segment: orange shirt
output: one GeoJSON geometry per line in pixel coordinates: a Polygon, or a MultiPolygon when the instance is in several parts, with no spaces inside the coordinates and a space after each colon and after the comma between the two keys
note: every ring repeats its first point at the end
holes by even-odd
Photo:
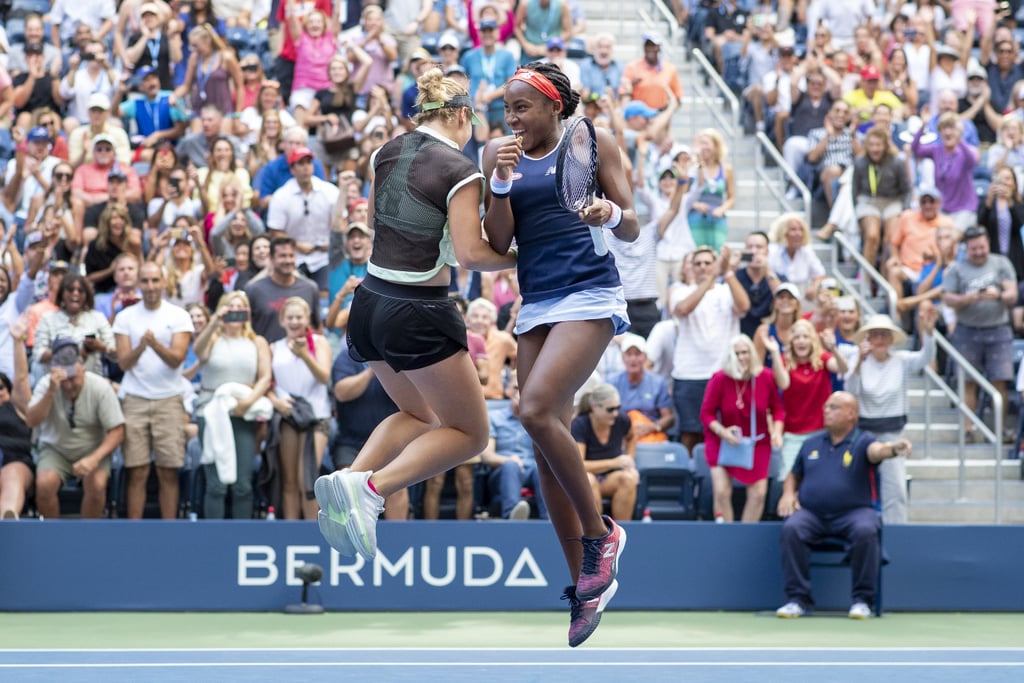
{"type": "Polygon", "coordinates": [[[937,228],[944,225],[954,227],[952,220],[947,216],[940,214],[930,221],[925,221],[918,210],[908,209],[900,215],[895,233],[892,237],[891,244],[898,249],[898,258],[902,265],[916,272],[920,272],[925,264],[924,255],[928,253],[935,258],[940,253],[935,238],[937,228]]]}
{"type": "Polygon", "coordinates": [[[630,95],[632,99],[642,101],[651,107],[659,110],[665,108],[668,103],[668,97],[665,91],[667,86],[679,100],[683,95],[683,91],[677,70],[673,64],[663,59],[655,66],[650,65],[643,57],[626,65],[619,88],[619,95],[630,95]]]}

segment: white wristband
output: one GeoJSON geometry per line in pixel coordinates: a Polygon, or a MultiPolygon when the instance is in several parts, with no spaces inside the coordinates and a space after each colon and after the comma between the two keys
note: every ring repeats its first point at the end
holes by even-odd
{"type": "Polygon", "coordinates": [[[606,223],[602,227],[609,229],[613,229],[618,228],[622,221],[623,211],[617,204],[609,200],[604,200],[611,206],[611,215],[606,223]]]}

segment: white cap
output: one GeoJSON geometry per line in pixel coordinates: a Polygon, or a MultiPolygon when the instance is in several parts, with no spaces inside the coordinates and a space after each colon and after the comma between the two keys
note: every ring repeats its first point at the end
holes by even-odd
{"type": "Polygon", "coordinates": [[[620,343],[621,351],[624,353],[631,349],[635,348],[646,355],[646,341],[642,336],[628,332],[623,334],[620,343]]]}

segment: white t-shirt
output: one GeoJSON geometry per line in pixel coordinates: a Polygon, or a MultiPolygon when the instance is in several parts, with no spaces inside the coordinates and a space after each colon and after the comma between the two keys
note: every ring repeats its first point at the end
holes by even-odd
{"type": "MultiPolygon", "coordinates": [[[[29,176],[23,182],[21,192],[15,212],[17,218],[25,219],[33,196],[44,193],[44,189],[34,176],[29,176]]],[[[40,164],[40,173],[47,181],[52,183],[52,176],[53,170],[62,160],[49,154],[40,164]]],[[[11,184],[16,168],[16,163],[8,163],[5,175],[5,185],[11,184]]]]}
{"type": "MultiPolygon", "coordinates": [[[[675,316],[678,323],[678,335],[674,353],[672,378],[682,380],[707,380],[720,369],[728,341],[738,334],[740,316],[736,313],[731,291],[727,284],[716,283],[704,296],[695,309],[685,317],[675,316]]],[[[697,289],[696,285],[675,284],[669,292],[670,310],[674,310],[677,305],[697,289]]]]}
{"type": "Polygon", "coordinates": [[[173,225],[174,221],[179,217],[183,216],[194,219],[198,219],[201,208],[201,204],[200,200],[187,198],[179,205],[172,201],[167,202],[161,197],[156,197],[147,204],[147,217],[152,215],[156,212],[163,206],[163,210],[160,222],[158,226],[158,232],[162,232],[173,225]]]}
{"type": "MultiPolygon", "coordinates": [[[[329,244],[330,232],[335,209],[340,192],[337,186],[313,176],[310,195],[304,195],[295,177],[289,180],[271,196],[266,223],[267,229],[281,231],[299,242],[306,242],[316,246],[325,247],[329,244]]],[[[311,273],[329,265],[329,257],[326,249],[306,254],[296,252],[295,259],[297,265],[305,265],[311,273]]]]}
{"type": "MultiPolygon", "coordinates": [[[[174,333],[185,332],[192,333],[194,329],[191,317],[184,309],[164,301],[157,310],[149,310],[141,303],[123,310],[114,318],[113,329],[115,335],[127,335],[133,348],[137,347],[140,340],[147,330],[151,330],[160,344],[170,348],[174,333]]],[[[150,399],[162,399],[181,394],[183,365],[171,369],[152,348],[147,348],[140,356],[135,366],[125,373],[121,386],[121,394],[150,399]]]]}

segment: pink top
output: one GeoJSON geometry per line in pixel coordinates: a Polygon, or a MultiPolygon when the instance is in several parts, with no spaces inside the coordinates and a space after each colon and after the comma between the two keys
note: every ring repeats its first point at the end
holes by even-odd
{"type": "Polygon", "coordinates": [[[514,301],[517,295],[515,291],[510,285],[506,278],[497,278],[494,282],[492,297],[492,301],[498,309],[505,305],[514,301]]]}
{"type": "MultiPolygon", "coordinates": [[[[499,25],[497,41],[499,45],[504,45],[514,34],[515,15],[514,10],[509,10],[505,21],[499,25]]],[[[480,47],[481,43],[479,35],[479,30],[474,19],[474,15],[472,7],[472,0],[467,1],[468,27],[468,34],[474,47],[480,47]]]]}
{"type": "Polygon", "coordinates": [[[303,30],[302,36],[296,45],[296,57],[293,84],[293,89],[309,88],[315,90],[319,90],[329,88],[331,84],[328,74],[328,63],[335,53],[337,45],[335,36],[328,32],[315,39],[303,30]]]}
{"type": "MultiPolygon", "coordinates": [[[[75,172],[72,181],[72,190],[77,190],[89,195],[102,195],[108,193],[108,176],[112,167],[100,167],[94,163],[80,165],[75,172]]],[[[130,166],[117,166],[126,176],[128,194],[141,194],[141,185],[136,171],[130,166]]]]}

